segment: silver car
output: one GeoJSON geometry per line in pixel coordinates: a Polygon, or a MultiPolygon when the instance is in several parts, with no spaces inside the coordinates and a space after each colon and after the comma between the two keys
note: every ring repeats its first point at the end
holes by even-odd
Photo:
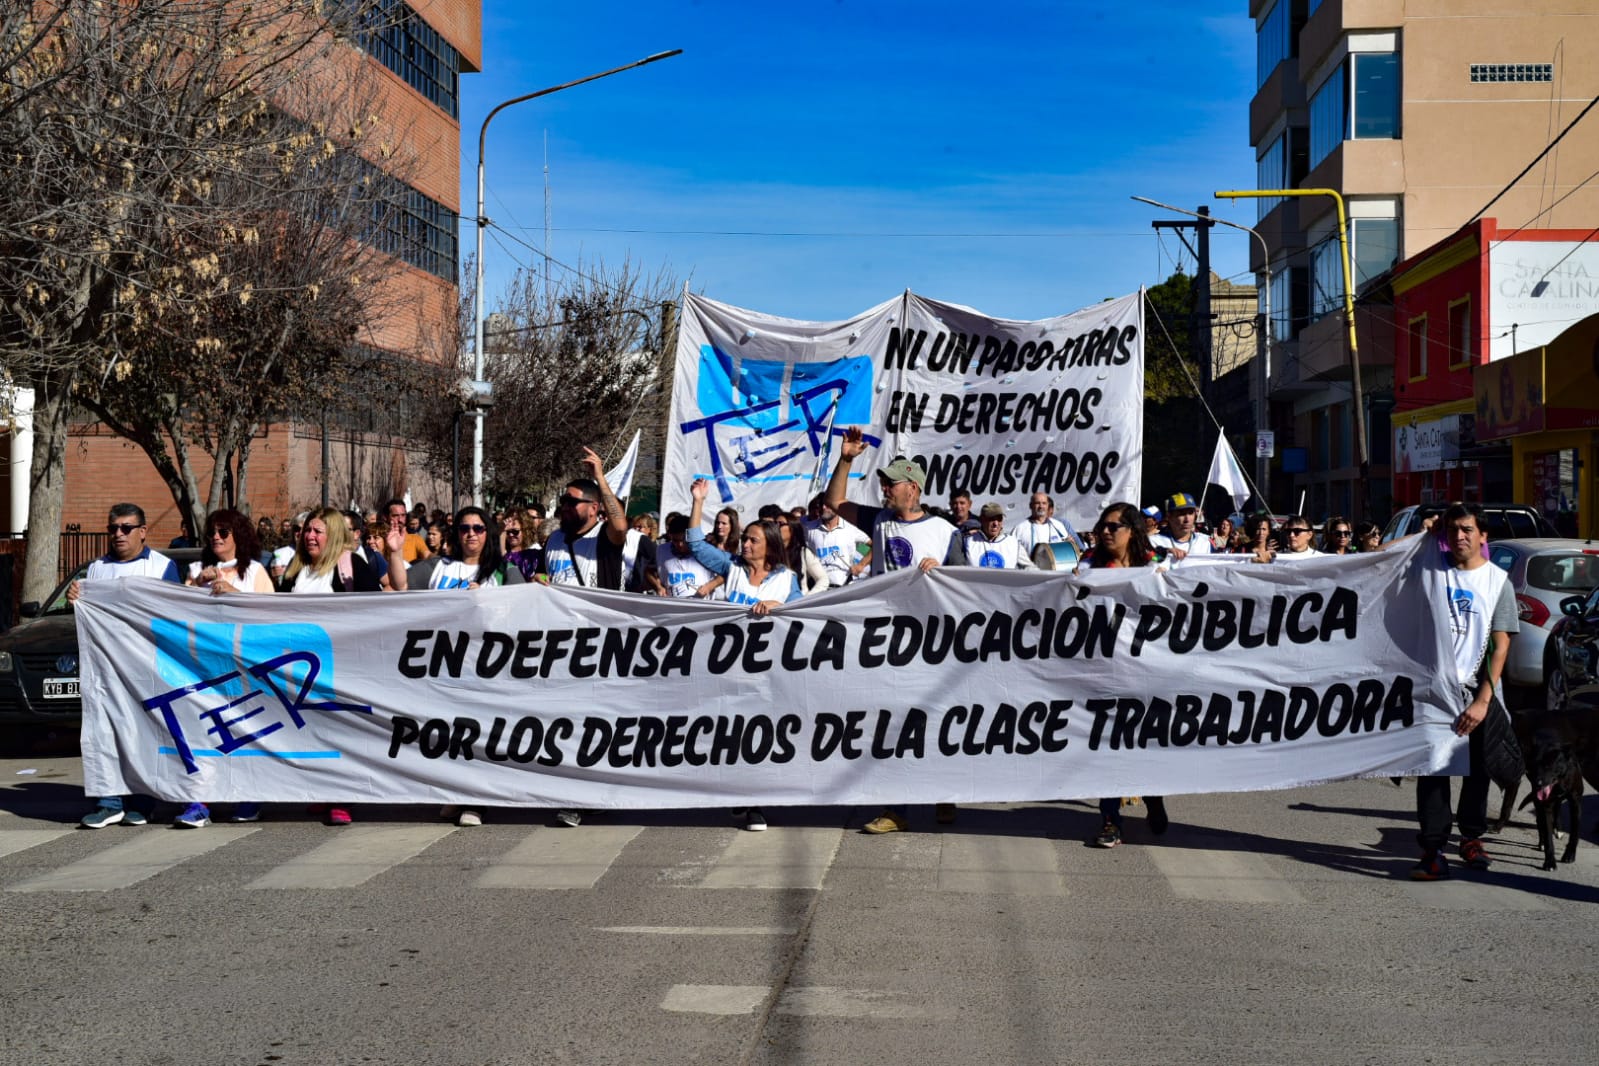
{"type": "Polygon", "coordinates": [[[1550,628],[1561,618],[1560,601],[1576,595],[1585,595],[1599,585],[1599,541],[1556,538],[1530,538],[1489,541],[1489,560],[1507,572],[1517,603],[1521,629],[1512,639],[1504,676],[1513,685],[1542,688],[1544,681],[1544,654],[1550,628]]]}

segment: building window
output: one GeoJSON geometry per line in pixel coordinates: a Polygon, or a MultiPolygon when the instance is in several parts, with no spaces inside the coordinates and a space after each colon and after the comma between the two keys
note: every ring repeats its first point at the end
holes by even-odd
{"type": "Polygon", "coordinates": [[[1307,16],[1306,0],[1277,0],[1257,29],[1257,90],[1264,85],[1278,65],[1284,60],[1298,56],[1298,38],[1307,16]]]}
{"type": "Polygon", "coordinates": [[[1398,53],[1392,52],[1351,53],[1339,64],[1313,95],[1310,106],[1310,166],[1317,166],[1346,139],[1391,139],[1400,137],[1400,65],[1398,53]]]}
{"type": "MultiPolygon", "coordinates": [[[[1371,281],[1381,275],[1399,260],[1399,226],[1397,218],[1355,218],[1350,220],[1348,233],[1353,280],[1357,294],[1371,281]]],[[[1336,234],[1330,234],[1312,249],[1312,274],[1314,289],[1312,317],[1343,309],[1344,295],[1342,254],[1336,234]]]]}
{"type": "Polygon", "coordinates": [[[1474,83],[1499,82],[1535,82],[1548,83],[1552,82],[1552,64],[1546,63],[1536,64],[1470,64],[1470,81],[1474,83]]]}
{"type": "Polygon", "coordinates": [[[1450,303],[1448,310],[1448,358],[1450,369],[1469,366],[1473,360],[1473,334],[1470,296],[1450,303]]]}
{"type": "Polygon", "coordinates": [[[1309,269],[1303,265],[1277,269],[1271,276],[1270,288],[1271,296],[1272,338],[1278,342],[1295,340],[1309,320],[1309,269]]]}
{"type": "Polygon", "coordinates": [[[1427,316],[1423,315],[1410,320],[1408,331],[1407,348],[1408,380],[1412,382],[1423,380],[1427,375],[1427,316]]]}
{"type": "MultiPolygon", "coordinates": [[[[1286,176],[1286,132],[1274,139],[1257,162],[1257,189],[1275,189],[1288,187],[1284,184],[1286,176]]],[[[1257,222],[1282,202],[1282,197],[1262,197],[1257,199],[1257,222]]]]}
{"type": "Polygon", "coordinates": [[[363,167],[373,184],[372,217],[363,239],[380,250],[452,283],[457,282],[459,214],[369,163],[363,167]]]}
{"type": "Polygon", "coordinates": [[[402,0],[326,0],[330,5],[344,8],[356,17],[355,37],[362,48],[453,118],[458,118],[458,81],[462,65],[459,54],[438,32],[402,0]]]}

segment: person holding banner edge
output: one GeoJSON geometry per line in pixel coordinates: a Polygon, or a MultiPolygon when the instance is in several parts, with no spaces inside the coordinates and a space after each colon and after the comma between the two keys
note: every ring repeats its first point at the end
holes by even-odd
{"type": "MultiPolygon", "coordinates": [[[[867,449],[860,426],[845,429],[838,459],[827,488],[825,504],[846,521],[871,533],[870,569],[874,577],[890,570],[917,568],[924,572],[947,562],[958,565],[964,559],[958,529],[947,520],[924,512],[920,501],[926,482],[926,472],[918,463],[899,455],[877,472],[884,503],[882,508],[862,507],[847,500],[851,464],[867,449]]],[[[909,822],[894,809],[886,809],[862,828],[868,834],[882,834],[906,830],[909,822]]],[[[938,803],[934,812],[938,824],[952,824],[956,816],[955,803],[938,803]]]]}
{"type": "MultiPolygon", "coordinates": [[[[1085,574],[1094,569],[1152,566],[1156,561],[1155,547],[1145,529],[1144,514],[1135,504],[1123,502],[1106,506],[1094,528],[1095,546],[1079,565],[1077,573],[1085,574]]],[[[1106,797],[1098,800],[1103,828],[1090,843],[1101,848],[1114,848],[1122,843],[1121,798],[1106,797]]],[[[1146,795],[1147,823],[1151,834],[1161,835],[1168,829],[1169,821],[1163,797],[1146,795]]]]}

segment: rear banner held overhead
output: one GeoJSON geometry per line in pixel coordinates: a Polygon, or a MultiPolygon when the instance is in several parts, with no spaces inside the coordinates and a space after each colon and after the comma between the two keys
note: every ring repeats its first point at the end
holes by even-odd
{"type": "Polygon", "coordinates": [[[785,319],[687,295],[680,325],[662,492],[662,511],[690,510],[689,483],[698,476],[715,482],[707,511],[732,504],[748,515],[763,504],[802,505],[825,488],[837,458],[836,443],[847,426],[862,426],[869,448],[854,464],[850,499],[869,504],[879,500],[875,470],[897,455],[913,457],[929,472],[924,499],[941,504],[955,488],[969,490],[976,504],[999,501],[1023,519],[1029,494],[1039,490],[1054,496],[1058,514],[1087,529],[1106,503],[1140,497],[1144,348],[1141,292],[1070,314],[1034,321],[999,319],[909,293],[836,323],[785,319]]]}
{"type": "Polygon", "coordinates": [[[1098,571],[1088,576],[957,567],[901,572],[798,601],[759,618],[733,605],[541,585],[364,596],[214,596],[151,580],[86,583],[77,607],[83,662],[85,791],[90,795],[146,794],[179,801],[362,801],[607,808],[1014,801],[1281,788],[1355,775],[1459,771],[1466,747],[1450,731],[1461,708],[1445,611],[1428,609],[1446,590],[1427,585],[1424,537],[1416,549],[1270,565],[1098,571]]]}

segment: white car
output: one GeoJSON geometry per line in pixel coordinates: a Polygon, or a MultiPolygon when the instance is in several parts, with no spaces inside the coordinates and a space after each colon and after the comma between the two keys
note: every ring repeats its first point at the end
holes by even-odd
{"type": "Polygon", "coordinates": [[[1576,595],[1585,595],[1599,585],[1599,540],[1548,538],[1529,538],[1489,541],[1489,560],[1507,572],[1516,598],[1521,629],[1512,639],[1504,680],[1515,685],[1542,688],[1544,681],[1544,652],[1549,630],[1561,617],[1560,601],[1576,595]]]}

